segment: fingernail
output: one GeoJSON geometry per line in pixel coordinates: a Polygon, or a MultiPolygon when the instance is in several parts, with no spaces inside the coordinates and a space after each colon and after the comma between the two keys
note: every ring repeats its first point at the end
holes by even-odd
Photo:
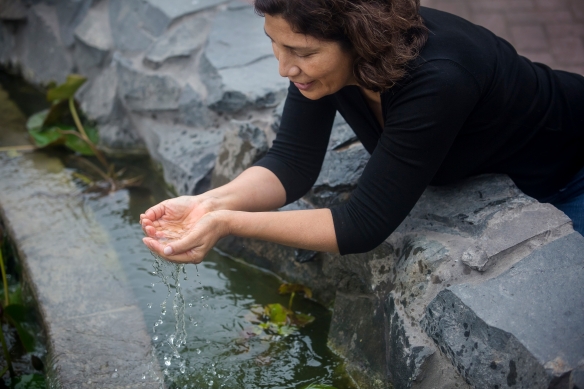
{"type": "Polygon", "coordinates": [[[163,251],[165,255],[171,255],[173,252],[173,250],[171,246],[166,246],[163,251]]]}

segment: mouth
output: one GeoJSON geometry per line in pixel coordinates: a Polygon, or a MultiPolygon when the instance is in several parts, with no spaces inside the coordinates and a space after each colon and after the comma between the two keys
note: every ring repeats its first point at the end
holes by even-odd
{"type": "Polygon", "coordinates": [[[296,87],[300,90],[308,90],[313,85],[315,81],[310,81],[312,82],[305,83],[293,82],[296,87]]]}

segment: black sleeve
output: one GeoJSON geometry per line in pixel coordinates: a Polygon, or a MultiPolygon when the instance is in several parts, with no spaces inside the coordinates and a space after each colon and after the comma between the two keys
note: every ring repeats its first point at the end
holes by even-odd
{"type": "Polygon", "coordinates": [[[267,168],[275,174],[284,186],[286,193],[286,205],[298,199],[311,189],[319,174],[327,148],[336,110],[329,95],[318,100],[311,100],[303,96],[295,85],[290,83],[279,130],[271,148],[265,157],[258,161],[255,165],[267,168]]]}
{"type": "Polygon", "coordinates": [[[431,181],[443,161],[463,124],[479,99],[479,88],[475,79],[456,63],[444,59],[426,63],[416,70],[411,79],[385,102],[385,126],[380,139],[349,201],[332,209],[336,237],[341,254],[366,252],[381,244],[403,221],[431,181]]]}

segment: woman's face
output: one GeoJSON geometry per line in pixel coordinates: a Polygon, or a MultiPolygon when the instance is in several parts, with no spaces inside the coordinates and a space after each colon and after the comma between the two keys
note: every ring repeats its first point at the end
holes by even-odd
{"type": "Polygon", "coordinates": [[[275,56],[279,63],[280,76],[289,78],[298,88],[305,97],[314,100],[334,93],[347,85],[356,84],[352,71],[353,57],[350,53],[342,49],[339,42],[323,41],[311,36],[298,33],[293,31],[287,21],[279,16],[272,16],[265,14],[265,32],[271,40],[275,56]]]}

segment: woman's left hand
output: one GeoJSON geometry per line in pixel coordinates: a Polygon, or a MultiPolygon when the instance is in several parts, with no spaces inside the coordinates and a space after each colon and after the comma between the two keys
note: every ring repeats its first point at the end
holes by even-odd
{"type": "Polygon", "coordinates": [[[206,214],[191,228],[184,228],[184,235],[177,238],[171,241],[165,242],[164,239],[157,239],[150,237],[142,238],[145,245],[154,253],[172,262],[179,263],[193,263],[197,264],[201,262],[205,256],[213,247],[219,239],[229,234],[229,229],[227,219],[229,211],[214,211],[206,214]]]}

